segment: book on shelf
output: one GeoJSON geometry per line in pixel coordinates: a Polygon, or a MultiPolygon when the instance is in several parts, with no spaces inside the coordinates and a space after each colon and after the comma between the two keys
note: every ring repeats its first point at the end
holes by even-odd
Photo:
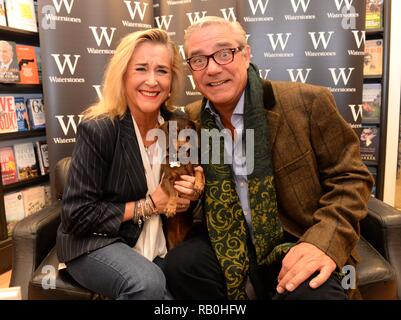
{"type": "Polygon", "coordinates": [[[0,0],[0,26],[7,26],[6,16],[4,0],[0,0]]]}
{"type": "Polygon", "coordinates": [[[41,174],[42,175],[49,173],[49,169],[48,150],[48,145],[46,141],[37,141],[35,142],[36,148],[38,161],[41,174]]]}
{"type": "Polygon", "coordinates": [[[38,31],[36,18],[34,6],[34,0],[6,0],[6,13],[8,24],[8,26],[15,28],[34,32],[38,31]]]}
{"type": "Polygon", "coordinates": [[[360,147],[361,159],[365,161],[369,161],[376,162],[379,160],[379,142],[380,138],[379,136],[380,132],[379,127],[363,125],[360,136],[360,147]]]}
{"type": "Polygon", "coordinates": [[[16,83],[20,81],[19,69],[18,64],[16,52],[16,44],[14,41],[10,41],[0,40],[0,82],[9,83],[16,83]]]}
{"type": "Polygon", "coordinates": [[[45,207],[45,196],[44,187],[42,186],[34,186],[36,187],[32,187],[22,190],[25,213],[25,217],[35,213],[39,211],[45,207]]]}
{"type": "Polygon", "coordinates": [[[34,47],[35,49],[35,55],[36,55],[38,71],[39,81],[40,83],[42,80],[42,69],[41,56],[41,52],[40,47],[34,47]]]}
{"type": "Polygon", "coordinates": [[[364,76],[382,76],[382,69],[383,47],[383,39],[375,39],[373,40],[367,40],[365,43],[364,66],[363,73],[364,76]]]}
{"type": "Polygon", "coordinates": [[[39,176],[38,169],[35,154],[34,147],[32,141],[27,143],[20,143],[14,145],[14,154],[16,162],[17,168],[18,180],[20,181],[39,176]]]}
{"type": "Polygon", "coordinates": [[[3,133],[14,132],[18,131],[17,118],[16,114],[15,101],[13,96],[0,96],[0,133],[3,133]]]}
{"type": "Polygon", "coordinates": [[[17,57],[20,73],[20,84],[40,84],[39,80],[37,60],[35,51],[35,47],[26,45],[18,45],[17,43],[16,47],[17,57]]]}
{"type": "Polygon", "coordinates": [[[363,83],[362,106],[363,111],[362,116],[362,123],[380,123],[381,103],[381,83],[363,83]]]}
{"type": "Polygon", "coordinates": [[[42,98],[28,98],[26,101],[29,117],[31,129],[38,129],[45,128],[45,122],[46,124],[45,115],[43,100],[42,98]]]}
{"type": "Polygon", "coordinates": [[[14,152],[12,147],[2,147],[0,150],[1,172],[2,180],[2,185],[6,185],[18,182],[18,177],[16,167],[16,163],[14,155],[14,152]]]}
{"type": "Polygon", "coordinates": [[[30,126],[29,119],[24,97],[15,97],[14,100],[15,102],[16,114],[18,131],[26,131],[30,130],[30,126]]]}
{"type": "Polygon", "coordinates": [[[366,30],[373,29],[378,29],[382,27],[383,7],[383,0],[366,0],[366,19],[365,24],[366,30]]]}
{"type": "Polygon", "coordinates": [[[25,216],[24,204],[23,199],[23,195],[21,191],[17,192],[9,193],[4,195],[4,202],[6,219],[8,235],[10,236],[15,225],[18,221],[22,220],[25,216]]]}

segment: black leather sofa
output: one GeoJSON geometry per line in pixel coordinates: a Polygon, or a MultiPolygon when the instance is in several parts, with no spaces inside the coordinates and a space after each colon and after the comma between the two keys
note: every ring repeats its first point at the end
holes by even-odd
{"type": "MultiPolygon", "coordinates": [[[[60,222],[61,198],[67,175],[70,162],[70,158],[64,158],[57,163],[55,177],[57,201],[41,211],[22,220],[15,226],[13,234],[13,264],[11,282],[11,286],[21,286],[23,299],[45,299],[49,300],[58,299],[97,299],[101,297],[78,285],[69,275],[65,269],[60,269],[55,249],[55,241],[57,228],[60,222]]],[[[357,250],[362,260],[356,270],[358,286],[363,299],[398,299],[401,295],[401,212],[376,199],[372,198],[369,202],[369,214],[361,223],[361,232],[362,236],[357,245],[357,250]]]]}

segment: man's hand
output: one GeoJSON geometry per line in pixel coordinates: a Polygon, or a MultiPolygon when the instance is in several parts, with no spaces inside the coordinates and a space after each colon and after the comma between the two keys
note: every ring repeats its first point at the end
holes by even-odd
{"type": "Polygon", "coordinates": [[[336,263],[331,258],[318,248],[310,243],[302,242],[291,248],[284,258],[282,263],[282,267],[278,277],[279,283],[277,287],[277,292],[282,294],[285,290],[290,291],[295,290],[300,284],[306,280],[318,270],[319,274],[309,282],[310,288],[317,288],[329,279],[329,278],[336,267],[336,263]]]}

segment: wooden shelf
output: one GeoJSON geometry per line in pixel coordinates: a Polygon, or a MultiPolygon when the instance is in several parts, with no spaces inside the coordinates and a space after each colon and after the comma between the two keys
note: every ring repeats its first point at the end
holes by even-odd
{"type": "Polygon", "coordinates": [[[40,84],[27,84],[7,83],[0,83],[0,94],[4,94],[23,93],[35,93],[42,94],[42,85],[40,84]]]}
{"type": "Polygon", "coordinates": [[[46,182],[49,180],[49,174],[45,174],[47,175],[44,175],[28,179],[14,183],[6,185],[5,185],[1,187],[4,193],[7,192],[9,192],[15,190],[33,185],[36,185],[41,183],[46,182]]]}
{"type": "Polygon", "coordinates": [[[39,46],[39,34],[38,32],[34,32],[13,28],[12,28],[5,26],[0,26],[0,36],[2,40],[12,41],[16,41],[16,38],[18,43],[22,43],[31,45],[35,46],[39,46]]]}
{"type": "Polygon", "coordinates": [[[46,129],[38,129],[36,130],[32,130],[15,132],[5,133],[0,134],[0,141],[6,141],[16,139],[28,138],[35,137],[45,136],[46,134],[46,129]]]}

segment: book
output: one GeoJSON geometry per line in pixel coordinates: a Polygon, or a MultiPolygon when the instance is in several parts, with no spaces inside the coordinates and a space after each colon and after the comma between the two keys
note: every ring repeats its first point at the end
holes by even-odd
{"type": "Polygon", "coordinates": [[[35,51],[35,47],[26,45],[18,45],[17,43],[16,48],[17,57],[20,73],[20,79],[19,83],[24,84],[39,84],[39,78],[37,60],[35,51]]]}
{"type": "Polygon", "coordinates": [[[33,0],[6,0],[6,13],[8,24],[8,26],[15,28],[34,32],[38,32],[36,18],[33,0]]]}
{"type": "Polygon", "coordinates": [[[14,154],[16,162],[18,179],[19,181],[24,180],[38,176],[38,170],[33,143],[30,142],[26,143],[14,144],[14,154]]]}
{"type": "Polygon", "coordinates": [[[382,27],[383,5],[383,0],[366,0],[366,19],[365,24],[366,30],[373,29],[378,29],[382,27]]]}
{"type": "Polygon", "coordinates": [[[45,115],[43,100],[42,98],[28,98],[26,102],[27,107],[28,111],[31,129],[36,129],[45,128],[45,122],[46,124],[45,115]]]}
{"type": "Polygon", "coordinates": [[[378,127],[372,126],[363,126],[360,136],[360,151],[362,160],[367,161],[378,162],[379,158],[379,135],[380,131],[378,127]]]}
{"type": "Polygon", "coordinates": [[[46,141],[36,141],[35,143],[37,154],[38,161],[41,174],[42,175],[49,173],[49,169],[48,152],[48,145],[46,141]]]}
{"type": "Polygon", "coordinates": [[[16,83],[20,81],[19,70],[16,52],[16,42],[10,41],[0,40],[0,82],[9,83],[16,83]]]}
{"type": "Polygon", "coordinates": [[[380,123],[381,103],[381,83],[370,83],[368,84],[363,84],[362,105],[362,123],[380,123]]]}
{"type": "Polygon", "coordinates": [[[376,39],[374,40],[367,40],[365,43],[364,66],[363,73],[364,76],[382,76],[382,69],[383,47],[383,39],[376,39]]]}
{"type": "Polygon", "coordinates": [[[0,149],[1,173],[2,179],[2,184],[5,185],[18,182],[18,178],[17,174],[15,157],[14,156],[14,152],[12,147],[4,147],[0,149]]]}
{"type": "Polygon", "coordinates": [[[28,113],[25,102],[25,99],[22,97],[15,97],[14,100],[15,102],[16,114],[18,131],[26,131],[30,130],[30,127],[28,113]]]}
{"type": "Polygon", "coordinates": [[[12,192],[14,193],[4,194],[4,202],[6,218],[7,228],[8,235],[10,236],[14,227],[17,222],[21,220],[25,217],[25,213],[23,200],[23,196],[21,192],[12,192]]]}
{"type": "Polygon", "coordinates": [[[0,25],[3,26],[7,26],[6,15],[5,9],[4,0],[0,0],[0,25]]]}
{"type": "Polygon", "coordinates": [[[40,47],[34,47],[35,49],[35,53],[37,61],[38,73],[40,83],[42,80],[42,71],[41,54],[40,47]]]}
{"type": "Polygon", "coordinates": [[[45,196],[44,187],[42,186],[35,186],[37,187],[32,187],[22,190],[25,213],[25,217],[35,213],[39,211],[45,207],[45,196]]]}
{"type": "Polygon", "coordinates": [[[3,133],[14,132],[18,131],[17,118],[16,114],[15,101],[13,96],[0,96],[0,133],[3,133]]]}

